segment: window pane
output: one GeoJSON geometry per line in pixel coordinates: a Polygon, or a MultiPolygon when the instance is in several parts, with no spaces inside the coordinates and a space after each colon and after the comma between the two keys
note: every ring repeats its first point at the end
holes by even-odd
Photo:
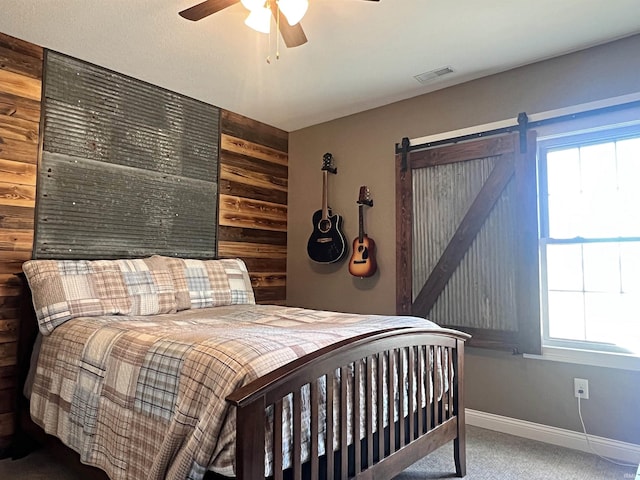
{"type": "Polygon", "coordinates": [[[576,340],[585,340],[584,325],[584,298],[583,293],[550,291],[548,295],[549,329],[549,336],[553,338],[558,338],[576,340]]]}
{"type": "Polygon", "coordinates": [[[580,179],[579,148],[571,148],[548,152],[547,159],[548,193],[551,195],[560,194],[577,195],[580,191],[580,179]]]}
{"type": "Polygon", "coordinates": [[[620,266],[619,247],[618,243],[600,243],[596,244],[583,244],[584,279],[585,290],[595,292],[609,292],[620,293],[620,266]]]}
{"type": "Polygon", "coordinates": [[[619,236],[621,222],[619,216],[619,195],[617,191],[606,191],[590,190],[583,193],[581,199],[582,203],[581,224],[577,232],[578,236],[586,238],[610,238],[619,236]]]}
{"type": "Polygon", "coordinates": [[[617,185],[616,152],[614,143],[604,143],[580,148],[580,157],[581,187],[583,192],[599,192],[605,194],[610,194],[616,191],[617,185]]]}
{"type": "Polygon", "coordinates": [[[564,245],[559,245],[547,245],[547,285],[549,290],[578,291],[583,291],[582,251],[582,247],[580,244],[564,245]]]}
{"type": "Polygon", "coordinates": [[[585,340],[590,341],[615,344],[622,331],[621,326],[622,320],[620,312],[620,303],[621,299],[619,294],[601,293],[586,292],[585,295],[585,340]]]}
{"type": "Polygon", "coordinates": [[[640,236],[640,215],[639,211],[640,201],[640,138],[624,140],[617,143],[618,168],[618,184],[620,195],[620,209],[621,225],[620,234],[623,236],[640,236]]]}
{"type": "Polygon", "coordinates": [[[579,148],[564,149],[547,153],[547,167],[548,201],[549,235],[553,238],[572,238],[578,235],[581,226],[582,202],[580,196],[580,175],[579,148]]]}
{"type": "Polygon", "coordinates": [[[618,210],[616,154],[615,144],[613,142],[588,146],[580,148],[581,187],[583,195],[583,218],[584,222],[579,236],[594,238],[599,237],[612,237],[618,235],[618,221],[617,214],[618,210]]]}
{"type": "Polygon", "coordinates": [[[549,207],[549,236],[552,238],[576,238],[582,229],[583,221],[583,206],[580,195],[559,194],[549,195],[548,201],[549,207]]]}
{"type": "MultiPolygon", "coordinates": [[[[640,184],[632,191],[621,191],[619,194],[619,209],[618,214],[619,222],[619,226],[618,230],[621,237],[640,237],[640,184]]],[[[640,175],[636,178],[640,181],[640,175]]]]}
{"type": "Polygon", "coordinates": [[[635,353],[640,353],[640,293],[637,292],[633,294],[624,294],[620,296],[620,302],[621,318],[619,326],[620,330],[616,338],[619,345],[635,353]]]}
{"type": "MultiPolygon", "coordinates": [[[[626,293],[632,293],[639,297],[640,297],[640,242],[629,242],[621,244],[621,269],[622,291],[626,293]]],[[[640,317],[640,308],[637,313],[640,317]]]]}

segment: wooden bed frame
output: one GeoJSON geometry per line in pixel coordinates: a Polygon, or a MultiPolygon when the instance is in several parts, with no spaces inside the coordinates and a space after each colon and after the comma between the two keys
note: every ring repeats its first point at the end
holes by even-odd
{"type": "MultiPolygon", "coordinates": [[[[329,346],[307,355],[268,374],[235,391],[227,400],[237,407],[236,472],[238,480],[265,478],[264,456],[265,442],[265,408],[272,405],[274,410],[273,435],[274,480],[286,478],[318,480],[324,478],[390,479],[437,448],[453,440],[456,475],[462,477],[466,475],[463,370],[465,333],[444,329],[440,331],[401,328],[378,333],[358,336],[329,346]],[[327,430],[327,445],[331,444],[333,437],[338,438],[340,447],[336,454],[318,458],[317,379],[325,376],[327,380],[327,425],[331,425],[334,414],[331,399],[335,396],[339,405],[338,431],[327,430]],[[282,468],[282,413],[283,397],[293,394],[293,465],[286,473],[282,468]],[[301,387],[310,384],[311,398],[311,443],[310,460],[305,466],[301,462],[301,387]],[[388,398],[398,398],[398,404],[407,403],[410,414],[394,421],[394,409],[388,409],[388,424],[382,437],[373,430],[372,417],[383,418],[383,396],[386,392],[388,398]],[[363,411],[365,437],[351,446],[347,446],[347,410],[344,405],[352,401],[352,412],[363,411]],[[366,394],[363,400],[357,394],[348,399],[347,382],[340,382],[339,390],[334,392],[332,378],[337,369],[341,372],[340,377],[346,378],[350,370],[354,372],[353,391],[358,392],[362,386],[366,394]],[[383,390],[383,375],[372,375],[372,370],[383,371],[383,357],[388,361],[386,386],[383,390]],[[436,363],[441,363],[449,387],[441,388],[436,363]],[[367,379],[376,378],[377,399],[374,398],[372,381],[360,386],[362,368],[367,379]],[[408,381],[408,392],[416,391],[406,399],[405,389],[395,387],[408,381]],[[422,358],[434,358],[434,363],[418,361],[422,358]]],[[[361,430],[360,415],[353,415],[351,423],[355,432],[361,430]]]]}
{"type": "MultiPolygon", "coordinates": [[[[464,395],[464,344],[470,335],[454,330],[436,330],[409,328],[397,328],[347,339],[313,352],[283,366],[235,391],[227,400],[236,407],[237,422],[236,445],[236,479],[243,480],[266,478],[264,467],[266,407],[273,404],[273,475],[272,480],[391,479],[415,462],[441,446],[453,441],[455,471],[458,478],[466,475],[464,395]],[[327,446],[337,439],[339,448],[334,455],[318,455],[318,381],[322,377],[326,377],[327,425],[331,425],[335,414],[338,430],[327,429],[327,446]],[[291,469],[282,468],[282,413],[283,397],[293,394],[293,457],[291,469]],[[301,433],[302,425],[301,390],[306,384],[309,388],[311,409],[309,462],[301,462],[301,433]],[[409,414],[394,421],[394,409],[389,407],[382,436],[373,429],[372,417],[383,418],[383,399],[385,395],[407,405],[409,414]],[[365,437],[347,445],[347,403],[351,404],[353,412],[360,411],[364,414],[351,417],[353,431],[365,430],[365,437]],[[365,390],[364,400],[358,395],[348,395],[347,382],[339,382],[338,390],[334,391],[332,378],[337,370],[344,379],[353,371],[353,391],[365,390]],[[361,378],[376,379],[376,399],[371,380],[362,385],[360,372],[367,373],[361,378]],[[383,362],[387,364],[385,384],[382,375],[372,374],[372,370],[383,371],[383,362]],[[332,410],[334,396],[339,406],[339,415],[332,410]],[[407,384],[412,395],[406,395],[405,389],[395,387],[407,384]],[[439,370],[447,377],[446,383],[439,380],[439,370]],[[360,417],[365,419],[362,428],[360,417]]],[[[62,444],[32,422],[28,412],[28,403],[20,393],[16,456],[23,456],[38,443],[53,444],[59,455],[62,444]]],[[[19,356],[20,386],[26,378],[37,326],[29,298],[23,305],[24,316],[21,327],[19,356]]],[[[100,469],[79,465],[79,454],[64,446],[62,452],[70,455],[65,462],[82,472],[83,477],[103,480],[107,477],[100,469]]],[[[228,478],[208,472],[205,479],[228,478]]]]}

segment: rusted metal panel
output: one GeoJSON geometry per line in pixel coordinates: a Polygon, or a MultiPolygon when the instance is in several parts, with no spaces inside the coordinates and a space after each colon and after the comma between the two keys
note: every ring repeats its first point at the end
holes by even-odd
{"type": "MultiPolygon", "coordinates": [[[[507,330],[517,330],[515,283],[516,266],[515,251],[515,187],[512,179],[500,197],[470,248],[429,313],[429,318],[438,323],[453,326],[507,330]]],[[[413,264],[413,298],[417,296],[454,234],[466,212],[492,171],[496,160],[492,157],[413,170],[413,242],[412,246],[413,264]]]]}
{"type": "Polygon", "coordinates": [[[46,65],[44,150],[112,163],[211,181],[216,181],[217,168],[211,168],[211,162],[217,162],[220,112],[218,108],[141,81],[68,57],[48,52],[46,65]]]}
{"type": "Polygon", "coordinates": [[[215,239],[217,227],[215,212],[216,185],[208,182],[128,167],[116,166],[97,161],[81,160],[70,156],[43,152],[43,169],[38,194],[41,200],[38,206],[37,243],[38,257],[73,258],[135,257],[155,253],[189,257],[210,258],[215,257],[215,239]]]}
{"type": "Polygon", "coordinates": [[[36,242],[34,254],[36,258],[105,258],[142,256],[155,253],[187,257],[216,258],[219,130],[220,112],[218,108],[123,75],[53,52],[47,52],[45,69],[43,150],[38,188],[36,242]]]}

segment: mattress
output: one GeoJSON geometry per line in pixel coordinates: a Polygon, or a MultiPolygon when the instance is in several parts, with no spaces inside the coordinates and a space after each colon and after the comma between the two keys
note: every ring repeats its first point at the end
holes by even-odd
{"type": "MultiPolygon", "coordinates": [[[[397,327],[439,328],[433,323],[419,317],[349,314],[279,306],[245,304],[186,310],[177,313],[142,316],[113,315],[75,318],[67,321],[43,339],[31,374],[30,391],[31,416],[46,432],[56,436],[79,453],[82,461],[104,469],[111,479],[201,479],[208,470],[232,477],[234,471],[235,445],[235,409],[224,399],[235,389],[299,357],[340,340],[361,334],[397,327]]],[[[266,456],[266,471],[270,471],[272,459],[266,456]]],[[[290,452],[284,451],[285,467],[290,460],[290,452]]],[[[321,454],[325,449],[324,439],[319,438],[321,454]]],[[[284,421],[288,421],[286,401],[284,421]]]]}

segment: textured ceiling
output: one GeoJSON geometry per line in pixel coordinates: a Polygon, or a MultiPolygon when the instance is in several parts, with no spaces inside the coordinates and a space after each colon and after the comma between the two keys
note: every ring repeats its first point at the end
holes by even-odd
{"type": "Polygon", "coordinates": [[[246,11],[239,3],[196,23],[180,18],[178,11],[198,3],[198,0],[2,0],[0,11],[0,32],[139,78],[266,123],[291,131],[508,69],[640,33],[640,4],[638,0],[457,0],[381,0],[377,3],[358,0],[310,0],[310,8],[302,23],[309,43],[289,50],[279,41],[280,59],[276,60],[277,37],[256,33],[243,24],[246,11]],[[449,65],[455,72],[427,85],[419,84],[413,76],[449,65]]]}

